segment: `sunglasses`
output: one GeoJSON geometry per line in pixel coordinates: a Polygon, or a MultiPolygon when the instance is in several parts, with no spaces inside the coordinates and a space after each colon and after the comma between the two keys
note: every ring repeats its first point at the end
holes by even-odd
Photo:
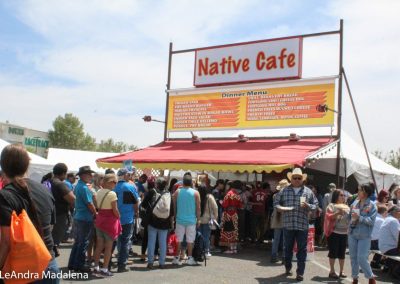
{"type": "Polygon", "coordinates": [[[302,177],[292,177],[293,180],[302,180],[302,177]]]}

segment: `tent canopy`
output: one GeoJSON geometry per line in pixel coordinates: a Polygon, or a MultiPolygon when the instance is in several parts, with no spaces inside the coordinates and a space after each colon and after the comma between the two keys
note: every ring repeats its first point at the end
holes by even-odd
{"type": "MultiPolygon", "coordinates": [[[[342,131],[341,140],[341,150],[340,175],[348,177],[353,175],[360,184],[372,181],[372,178],[368,162],[365,151],[362,145],[353,140],[348,134],[342,131]]],[[[400,180],[400,170],[383,161],[374,155],[370,153],[369,154],[378,189],[389,188],[392,183],[398,183],[400,180]]],[[[318,151],[312,155],[308,157],[308,161],[312,161],[306,167],[327,173],[336,174],[336,151],[332,151],[325,153],[322,148],[322,151],[318,151]]]]}
{"type": "Polygon", "coordinates": [[[225,140],[204,140],[198,143],[194,143],[190,140],[186,140],[166,141],[144,149],[106,158],[97,159],[97,166],[105,168],[118,168],[123,167],[123,161],[132,160],[133,164],[139,168],[167,169],[172,170],[199,170],[235,172],[280,172],[286,169],[303,165],[307,157],[322,147],[329,145],[332,140],[331,138],[314,138],[312,139],[302,139],[298,141],[290,141],[287,139],[250,140],[246,142],[239,142],[235,139],[225,140]]]}
{"type": "Polygon", "coordinates": [[[96,166],[96,159],[101,158],[99,157],[114,156],[116,153],[84,151],[54,148],[49,148],[47,160],[54,164],[61,162],[66,164],[69,170],[67,171],[78,172],[79,168],[83,166],[90,166],[93,171],[100,172],[104,172],[96,166]]]}
{"type": "MultiPolygon", "coordinates": [[[[32,153],[28,152],[28,154],[30,158],[30,162],[27,175],[32,179],[37,181],[41,181],[42,176],[52,171],[54,164],[50,162],[42,157],[32,153]]],[[[0,139],[0,152],[1,152],[3,148],[10,144],[7,141],[0,139]]]]}

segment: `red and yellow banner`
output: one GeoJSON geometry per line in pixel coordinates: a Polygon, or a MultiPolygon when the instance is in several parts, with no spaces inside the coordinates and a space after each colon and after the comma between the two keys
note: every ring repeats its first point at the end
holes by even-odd
{"type": "Polygon", "coordinates": [[[318,112],[316,105],[325,104],[330,108],[334,110],[334,103],[335,83],[328,83],[298,86],[272,87],[253,89],[248,89],[220,92],[214,92],[190,94],[175,92],[170,92],[167,127],[168,131],[179,131],[202,130],[259,128],[307,126],[329,126],[334,124],[334,116],[332,112],[318,112]]]}

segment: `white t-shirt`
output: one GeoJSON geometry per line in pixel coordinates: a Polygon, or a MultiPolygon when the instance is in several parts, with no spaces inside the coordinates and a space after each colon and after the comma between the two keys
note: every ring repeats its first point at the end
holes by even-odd
{"type": "Polygon", "coordinates": [[[293,187],[294,190],[296,195],[298,194],[301,189],[301,187],[296,187],[298,188],[293,187]]]}
{"type": "Polygon", "coordinates": [[[111,203],[114,201],[116,201],[118,199],[116,193],[113,191],[106,189],[100,189],[97,193],[97,204],[99,207],[98,209],[107,209],[112,209],[111,203]],[[105,198],[100,208],[100,205],[103,199],[106,194],[108,195],[105,197],[105,198]],[[110,193],[107,194],[107,193],[108,192],[110,193]]]}

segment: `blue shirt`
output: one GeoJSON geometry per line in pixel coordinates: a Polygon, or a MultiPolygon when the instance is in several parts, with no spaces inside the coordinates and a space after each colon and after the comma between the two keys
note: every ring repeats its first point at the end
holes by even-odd
{"type": "Polygon", "coordinates": [[[177,200],[177,210],[176,223],[184,226],[195,225],[196,223],[196,211],[195,190],[192,188],[183,187],[179,189],[177,200]]]}
{"type": "Polygon", "coordinates": [[[72,183],[67,180],[64,180],[64,182],[71,191],[73,191],[73,187],[72,183]]]}
{"type": "Polygon", "coordinates": [[[121,225],[130,224],[134,222],[134,209],[133,205],[138,203],[138,194],[136,189],[134,185],[123,180],[118,182],[114,190],[116,192],[118,199],[118,209],[120,213],[120,219],[121,225]]]}
{"type": "Polygon", "coordinates": [[[79,180],[75,188],[74,193],[76,198],[75,201],[75,210],[74,219],[82,221],[92,222],[93,220],[93,216],[87,205],[91,203],[93,204],[93,195],[92,193],[86,184],[81,180],[79,180]]]}
{"type": "Polygon", "coordinates": [[[399,220],[395,218],[391,215],[389,215],[384,221],[381,227],[379,235],[379,239],[378,243],[379,247],[379,250],[384,253],[392,249],[396,249],[398,245],[398,240],[400,229],[400,225],[399,220]]]}
{"type": "Polygon", "coordinates": [[[135,184],[139,193],[145,193],[145,189],[143,185],[140,181],[136,181],[138,182],[135,182],[135,184]]]}

